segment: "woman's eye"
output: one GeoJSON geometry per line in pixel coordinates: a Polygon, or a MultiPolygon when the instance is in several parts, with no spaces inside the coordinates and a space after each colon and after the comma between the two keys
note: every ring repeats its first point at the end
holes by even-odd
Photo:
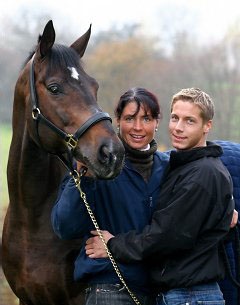
{"type": "Polygon", "coordinates": [[[50,93],[55,95],[60,93],[61,91],[60,90],[60,86],[57,84],[52,84],[48,86],[47,89],[50,93]]]}
{"type": "Polygon", "coordinates": [[[144,121],[149,122],[152,120],[148,117],[144,117],[144,121]]]}

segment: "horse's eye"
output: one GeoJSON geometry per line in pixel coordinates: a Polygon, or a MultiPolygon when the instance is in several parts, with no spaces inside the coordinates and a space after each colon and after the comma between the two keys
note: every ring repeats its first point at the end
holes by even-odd
{"type": "Polygon", "coordinates": [[[61,89],[60,91],[60,86],[57,84],[52,84],[48,86],[47,85],[47,89],[50,93],[55,95],[60,93],[61,89]]]}

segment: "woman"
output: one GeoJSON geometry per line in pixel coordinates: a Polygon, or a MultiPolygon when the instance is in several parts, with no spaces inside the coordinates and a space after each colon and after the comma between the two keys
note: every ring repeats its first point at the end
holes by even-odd
{"type": "MultiPolygon", "coordinates": [[[[157,130],[161,116],[161,110],[156,96],[144,88],[132,88],[121,96],[115,110],[116,119],[119,136],[123,142],[125,149],[125,164],[119,176],[113,180],[94,180],[90,177],[82,177],[81,186],[87,196],[87,200],[91,206],[100,228],[111,232],[115,235],[133,230],[141,232],[145,225],[150,223],[157,199],[159,195],[161,182],[165,168],[168,163],[168,155],[157,151],[157,144],[154,139],[154,135],[157,130]]],[[[75,262],[74,277],[76,281],[83,281],[88,283],[86,294],[86,305],[100,304],[134,304],[133,300],[121,283],[108,259],[92,259],[86,256],[84,245],[75,262]]],[[[68,175],[62,183],[57,201],[52,212],[52,222],[54,230],[60,238],[67,239],[83,237],[86,241],[94,227],[91,221],[72,178],[68,175]]],[[[130,264],[120,264],[120,270],[129,288],[137,297],[142,304],[154,304],[155,300],[150,291],[147,268],[143,262],[130,264]]]]}

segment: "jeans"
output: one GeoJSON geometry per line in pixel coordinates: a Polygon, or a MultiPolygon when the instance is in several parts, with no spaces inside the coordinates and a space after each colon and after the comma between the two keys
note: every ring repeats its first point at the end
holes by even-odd
{"type": "MultiPolygon", "coordinates": [[[[136,305],[132,298],[129,294],[125,287],[121,284],[97,284],[93,285],[90,285],[86,290],[86,294],[85,305],[136,305]]],[[[145,296],[134,293],[134,294],[142,305],[156,305],[156,298],[153,296],[145,296]]]]}
{"type": "Polygon", "coordinates": [[[159,293],[157,300],[157,305],[224,305],[225,303],[222,293],[217,283],[213,283],[209,284],[206,284],[193,286],[189,288],[184,288],[172,289],[164,293],[159,293]]]}

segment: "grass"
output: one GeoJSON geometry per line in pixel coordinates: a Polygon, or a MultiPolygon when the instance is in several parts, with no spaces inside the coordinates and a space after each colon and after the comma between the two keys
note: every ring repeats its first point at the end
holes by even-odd
{"type": "Polygon", "coordinates": [[[4,125],[0,124],[0,195],[1,193],[0,200],[0,206],[1,214],[0,212],[1,217],[0,222],[1,220],[1,230],[2,228],[2,224],[4,215],[5,215],[6,208],[8,204],[8,199],[7,178],[7,173],[6,175],[7,167],[7,163],[9,150],[11,139],[12,132],[10,123],[9,125],[4,125]]]}
{"type": "MultiPolygon", "coordinates": [[[[12,134],[11,125],[6,125],[0,124],[0,221],[1,225],[0,232],[2,236],[2,230],[3,222],[6,210],[8,204],[8,200],[7,177],[7,166],[8,156],[11,139],[12,134]]],[[[4,304],[14,305],[19,303],[17,299],[11,290],[4,276],[1,267],[0,270],[0,297],[1,295],[0,305],[6,305],[4,304]]]]}

